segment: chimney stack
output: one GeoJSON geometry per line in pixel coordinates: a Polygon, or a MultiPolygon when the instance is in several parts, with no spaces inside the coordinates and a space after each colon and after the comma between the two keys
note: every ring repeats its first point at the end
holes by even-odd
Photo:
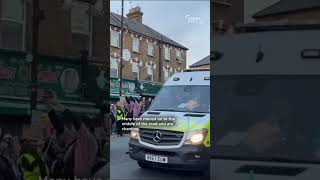
{"type": "Polygon", "coordinates": [[[128,14],[126,15],[128,18],[133,20],[137,22],[142,24],[142,20],[143,12],[142,12],[140,7],[138,5],[137,7],[130,9],[128,14]]]}

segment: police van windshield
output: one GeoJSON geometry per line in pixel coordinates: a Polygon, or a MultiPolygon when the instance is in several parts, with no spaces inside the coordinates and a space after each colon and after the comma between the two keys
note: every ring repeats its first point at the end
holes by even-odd
{"type": "Polygon", "coordinates": [[[148,110],[155,111],[172,111],[181,112],[210,113],[210,86],[164,86],[160,91],[153,103],[148,110]]]}
{"type": "Polygon", "coordinates": [[[320,112],[319,108],[320,98],[320,76],[313,76],[305,75],[303,76],[220,76],[215,76],[213,93],[215,94],[213,102],[214,126],[214,146],[213,155],[217,157],[230,157],[257,160],[257,159],[277,161],[310,162],[320,162],[320,112]]]}

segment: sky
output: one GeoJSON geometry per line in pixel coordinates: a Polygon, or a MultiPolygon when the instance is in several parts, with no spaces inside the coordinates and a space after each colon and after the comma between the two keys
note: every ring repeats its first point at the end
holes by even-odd
{"type": "MultiPolygon", "coordinates": [[[[210,0],[203,0],[191,1],[189,0],[181,1],[161,0],[163,1],[151,0],[138,1],[136,0],[124,0],[124,16],[128,13],[129,9],[138,6],[140,6],[143,13],[143,23],[180,44],[188,48],[187,55],[187,69],[192,64],[209,55],[210,51],[210,0]]],[[[111,0],[111,11],[115,13],[121,14],[121,0],[111,0]]]]}

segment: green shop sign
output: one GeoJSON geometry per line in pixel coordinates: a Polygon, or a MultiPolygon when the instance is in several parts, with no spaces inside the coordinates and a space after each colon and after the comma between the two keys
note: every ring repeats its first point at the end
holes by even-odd
{"type": "MultiPolygon", "coordinates": [[[[135,97],[148,96],[155,96],[158,92],[161,89],[162,85],[161,83],[155,83],[144,81],[140,81],[128,80],[124,79],[122,82],[122,96],[131,96],[135,97]]],[[[119,98],[120,85],[120,81],[118,79],[112,78],[110,80],[110,94],[111,98],[119,98]]]]}
{"type": "Polygon", "coordinates": [[[144,96],[156,96],[159,91],[161,88],[163,84],[161,83],[144,82],[140,82],[140,89],[142,89],[142,93],[140,93],[144,96]]]}
{"type": "MultiPolygon", "coordinates": [[[[127,96],[140,97],[140,96],[136,91],[136,81],[130,80],[123,80],[122,83],[122,96],[127,96]]],[[[120,81],[117,79],[111,78],[110,81],[110,92],[111,98],[119,98],[120,92],[120,81]]]]}
{"type": "MultiPolygon", "coordinates": [[[[81,65],[78,63],[74,63],[52,57],[39,57],[38,72],[38,95],[41,96],[43,91],[48,90],[52,90],[56,92],[58,96],[64,100],[74,100],[80,98],[81,78],[81,65]]],[[[0,52],[0,95],[20,97],[28,97],[29,95],[31,80],[31,64],[26,61],[25,55],[16,53],[4,53],[0,52]]]]}

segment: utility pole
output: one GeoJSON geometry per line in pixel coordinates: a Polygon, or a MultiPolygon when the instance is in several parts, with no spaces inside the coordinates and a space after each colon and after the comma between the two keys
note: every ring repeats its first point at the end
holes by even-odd
{"type": "Polygon", "coordinates": [[[81,71],[82,76],[81,78],[82,84],[81,82],[82,86],[82,98],[85,99],[87,94],[86,95],[87,82],[87,78],[89,73],[88,72],[88,52],[87,50],[83,50],[79,53],[81,54],[81,69],[82,73],[81,71]]]}
{"type": "Polygon", "coordinates": [[[32,54],[33,58],[31,64],[31,79],[32,83],[31,84],[31,93],[30,102],[31,112],[37,108],[37,90],[38,86],[37,81],[38,68],[37,70],[38,62],[38,45],[39,33],[40,13],[39,0],[33,0],[33,10],[32,37],[32,54]]]}
{"type": "Polygon", "coordinates": [[[124,14],[123,16],[124,6],[124,0],[122,0],[121,11],[121,34],[120,32],[121,37],[120,50],[121,51],[120,54],[120,67],[119,72],[120,70],[119,74],[120,78],[119,77],[120,84],[119,82],[120,86],[119,93],[119,98],[121,98],[122,94],[122,76],[123,64],[123,60],[122,62],[123,58],[123,18],[124,14]]]}

